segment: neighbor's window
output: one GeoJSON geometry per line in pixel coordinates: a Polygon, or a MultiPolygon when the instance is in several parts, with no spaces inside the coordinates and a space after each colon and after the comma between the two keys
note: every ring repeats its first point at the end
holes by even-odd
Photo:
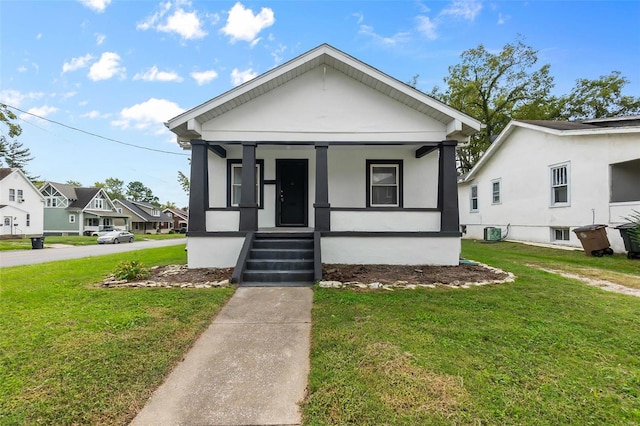
{"type": "Polygon", "coordinates": [[[74,214],[70,214],[69,217],[69,223],[75,223],[76,221],[76,215],[74,214]]]}
{"type": "Polygon", "coordinates": [[[29,227],[30,225],[30,214],[26,214],[26,226],[29,227]]]}
{"type": "Polygon", "coordinates": [[[18,201],[23,201],[24,199],[23,194],[23,190],[19,189],[17,191],[17,195],[18,201]]]}
{"type": "Polygon", "coordinates": [[[562,165],[550,167],[551,191],[551,205],[567,205],[569,202],[569,164],[564,164],[562,165]]]}
{"type": "Polygon", "coordinates": [[[570,232],[569,228],[551,228],[552,236],[552,241],[569,241],[570,239],[570,232]]]}
{"type": "Polygon", "coordinates": [[[367,203],[367,207],[402,207],[402,162],[399,160],[387,160],[383,161],[377,160],[367,160],[367,168],[368,172],[367,179],[367,190],[368,194],[367,203]]]}
{"type": "Polygon", "coordinates": [[[15,189],[9,189],[9,201],[15,201],[15,189]]]}
{"type": "Polygon", "coordinates": [[[492,186],[492,204],[497,204],[501,203],[501,181],[499,180],[495,180],[491,182],[492,186]]]}
{"type": "MultiPolygon", "coordinates": [[[[229,160],[229,167],[229,205],[235,207],[239,206],[241,198],[242,176],[242,165],[241,160],[229,160]]],[[[262,172],[263,166],[263,160],[256,160],[256,170],[255,174],[256,186],[256,199],[260,208],[262,208],[261,182],[263,182],[262,172]]]]}
{"type": "Polygon", "coordinates": [[[478,185],[474,185],[470,187],[470,210],[473,211],[478,211],[478,185]]]}

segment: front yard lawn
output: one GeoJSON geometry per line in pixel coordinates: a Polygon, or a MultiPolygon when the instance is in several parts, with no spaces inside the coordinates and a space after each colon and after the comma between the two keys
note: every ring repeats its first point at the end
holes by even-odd
{"type": "Polygon", "coordinates": [[[605,274],[619,272],[636,277],[640,275],[640,262],[621,257],[591,258],[580,252],[574,253],[509,243],[489,244],[464,241],[463,256],[514,272],[518,278],[515,283],[466,289],[448,289],[385,291],[359,291],[315,288],[314,296],[311,365],[308,399],[303,404],[305,423],[314,425],[521,424],[627,425],[640,423],[640,298],[610,293],[526,265],[562,268],[595,268],[605,274]]]}
{"type": "MultiPolygon", "coordinates": [[[[44,242],[45,249],[49,247],[53,244],[62,244],[74,246],[95,245],[97,244],[97,236],[46,236],[44,242]]],[[[32,248],[31,238],[22,238],[20,239],[0,239],[0,251],[13,250],[26,250],[32,248]]],[[[184,238],[185,234],[135,234],[135,241],[154,240],[180,238],[184,238]]]]}
{"type": "Polygon", "coordinates": [[[215,314],[232,294],[233,288],[204,290],[142,289],[104,289],[96,287],[96,283],[113,271],[119,261],[137,260],[148,266],[186,263],[186,256],[182,245],[37,265],[2,268],[0,294],[0,424],[127,424],[141,408],[151,394],[198,336],[210,323],[215,314]]]}

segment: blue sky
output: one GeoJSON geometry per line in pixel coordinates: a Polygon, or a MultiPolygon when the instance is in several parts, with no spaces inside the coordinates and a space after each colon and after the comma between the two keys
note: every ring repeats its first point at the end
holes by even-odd
{"type": "Polygon", "coordinates": [[[87,186],[114,176],[128,183],[137,180],[150,187],[163,203],[169,201],[184,207],[188,201],[176,178],[179,170],[189,175],[188,151],[182,151],[163,122],[214,97],[325,42],[406,83],[419,73],[418,89],[428,92],[443,81],[449,66],[457,64],[461,52],[482,43],[488,49],[497,51],[520,34],[526,43],[539,51],[540,64],[550,63],[556,94],[568,93],[578,78],[597,78],[617,69],[630,80],[626,93],[640,97],[640,1],[311,1],[221,1],[1,0],[0,5],[0,102],[41,117],[106,138],[165,152],[155,152],[113,142],[17,112],[24,133],[17,139],[30,149],[35,158],[26,169],[41,179],[62,182],[73,179],[87,186]]]}

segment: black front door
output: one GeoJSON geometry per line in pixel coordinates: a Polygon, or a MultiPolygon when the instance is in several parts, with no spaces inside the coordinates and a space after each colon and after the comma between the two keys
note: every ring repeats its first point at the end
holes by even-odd
{"type": "Polygon", "coordinates": [[[307,204],[308,206],[308,161],[305,159],[281,159],[276,161],[276,179],[277,183],[276,194],[276,226],[299,226],[306,227],[308,223],[307,204]]]}

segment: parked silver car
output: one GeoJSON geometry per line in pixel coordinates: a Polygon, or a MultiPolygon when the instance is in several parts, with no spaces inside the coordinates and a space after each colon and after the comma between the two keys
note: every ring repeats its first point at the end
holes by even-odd
{"type": "Polygon", "coordinates": [[[112,231],[98,237],[97,240],[98,244],[117,244],[121,242],[128,242],[130,243],[134,241],[134,235],[127,231],[112,231]]]}

